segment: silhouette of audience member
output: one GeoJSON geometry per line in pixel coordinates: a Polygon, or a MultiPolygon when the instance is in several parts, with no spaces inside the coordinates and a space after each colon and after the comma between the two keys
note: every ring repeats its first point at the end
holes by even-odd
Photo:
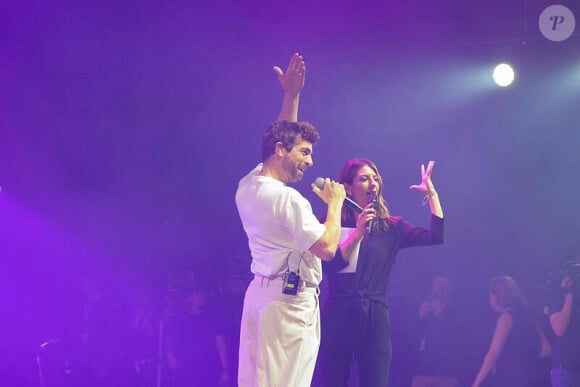
{"type": "Polygon", "coordinates": [[[412,387],[425,387],[429,386],[446,387],[455,387],[459,385],[459,377],[461,350],[458,344],[461,340],[461,331],[457,312],[452,303],[453,289],[451,281],[448,276],[442,274],[434,277],[430,294],[421,304],[419,308],[419,348],[417,370],[413,378],[412,387]]]}
{"type": "Polygon", "coordinates": [[[499,314],[491,343],[480,369],[473,383],[473,387],[479,387],[485,380],[485,386],[504,387],[528,387],[534,384],[535,371],[538,367],[542,348],[543,339],[537,322],[530,311],[526,301],[514,279],[508,276],[503,276],[491,279],[489,290],[491,307],[499,314]]]}
{"type": "Polygon", "coordinates": [[[553,349],[551,342],[554,336],[554,334],[550,326],[549,316],[545,314],[549,311],[544,308],[541,313],[537,313],[537,320],[538,330],[541,340],[541,349],[538,363],[536,369],[532,371],[534,374],[532,387],[543,387],[550,386],[554,387],[551,382],[552,356],[553,349]]]}
{"type": "Polygon", "coordinates": [[[216,386],[229,386],[233,377],[230,373],[225,338],[222,327],[215,310],[210,303],[211,298],[208,284],[197,283],[188,293],[182,304],[182,310],[167,325],[165,341],[165,351],[168,368],[169,387],[216,386]]]}
{"type": "Polygon", "coordinates": [[[580,386],[580,311],[578,275],[578,268],[579,264],[574,264],[566,274],[562,280],[559,291],[553,294],[549,311],[550,324],[555,335],[553,345],[553,364],[551,374],[552,386],[557,387],[565,387],[580,386]]]}
{"type": "Polygon", "coordinates": [[[133,363],[133,369],[135,376],[135,385],[141,387],[150,386],[154,386],[155,382],[159,357],[159,316],[155,313],[155,309],[152,305],[144,304],[137,304],[134,308],[134,314],[130,334],[131,356],[133,363]]]}
{"type": "Polygon", "coordinates": [[[84,302],[78,363],[80,378],[83,386],[92,387],[103,386],[112,387],[133,385],[135,375],[130,352],[130,334],[131,308],[124,289],[119,285],[115,286],[110,284],[103,278],[95,278],[86,276],[83,280],[82,287],[84,302]]]}

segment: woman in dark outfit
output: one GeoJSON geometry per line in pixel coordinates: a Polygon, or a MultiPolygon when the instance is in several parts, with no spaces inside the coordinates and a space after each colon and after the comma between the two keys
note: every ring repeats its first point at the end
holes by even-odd
{"type": "Polygon", "coordinates": [[[514,279],[508,276],[491,279],[489,291],[491,307],[499,314],[490,346],[472,386],[477,387],[481,385],[499,387],[529,387],[534,385],[535,371],[539,364],[542,347],[544,339],[539,329],[538,324],[531,312],[514,279]]]}
{"type": "Polygon", "coordinates": [[[431,228],[427,229],[414,226],[401,218],[390,215],[382,195],[383,183],[375,163],[367,159],[357,158],[348,161],[341,171],[338,181],[344,184],[348,197],[364,209],[360,212],[345,205],[342,210],[343,237],[335,259],[325,263],[329,281],[329,300],[324,312],[322,325],[323,367],[327,385],[335,387],[347,386],[352,357],[357,361],[360,387],[370,386],[374,387],[387,386],[391,354],[390,326],[386,295],[389,275],[395,262],[396,255],[400,249],[415,246],[441,244],[444,238],[443,214],[437,193],[431,181],[431,175],[434,164],[431,160],[427,167],[421,166],[422,183],[409,188],[425,194],[431,210],[431,228]]]}

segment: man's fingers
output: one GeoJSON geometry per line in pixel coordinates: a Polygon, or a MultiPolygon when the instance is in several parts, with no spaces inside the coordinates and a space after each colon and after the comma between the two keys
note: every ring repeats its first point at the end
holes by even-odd
{"type": "MultiPolygon", "coordinates": [[[[302,75],[306,72],[306,69],[304,61],[303,61],[301,56],[297,53],[295,53],[292,57],[286,71],[286,75],[287,74],[291,71],[295,71],[302,75]]],[[[274,66],[273,69],[279,77],[280,76],[284,76],[285,74],[283,70],[278,66],[274,66]]]]}
{"type": "Polygon", "coordinates": [[[288,70],[291,70],[296,68],[300,59],[300,57],[298,53],[294,53],[290,60],[288,67],[288,70]]]}
{"type": "Polygon", "coordinates": [[[313,190],[313,192],[314,192],[318,195],[320,195],[322,191],[313,183],[312,182],[311,186],[313,190]]]}

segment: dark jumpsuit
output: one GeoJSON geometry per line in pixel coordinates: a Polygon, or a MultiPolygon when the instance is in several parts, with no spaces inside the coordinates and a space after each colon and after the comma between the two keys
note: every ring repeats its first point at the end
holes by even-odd
{"type": "MultiPolygon", "coordinates": [[[[347,386],[351,362],[353,355],[357,363],[361,387],[370,386],[374,387],[387,386],[391,356],[390,324],[388,307],[386,301],[386,291],[390,274],[399,250],[406,247],[441,244],[444,239],[444,219],[432,215],[430,230],[417,227],[398,217],[391,217],[392,223],[386,231],[375,226],[361,242],[357,265],[355,273],[337,273],[347,265],[339,250],[332,261],[324,262],[324,267],[329,284],[329,300],[323,312],[322,331],[322,360],[324,376],[327,385],[335,387],[347,386]]],[[[343,225],[343,227],[354,227],[354,225],[343,225]]]]}

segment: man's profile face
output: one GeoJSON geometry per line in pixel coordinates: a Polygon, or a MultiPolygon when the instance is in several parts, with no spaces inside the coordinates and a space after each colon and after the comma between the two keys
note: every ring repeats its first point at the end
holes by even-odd
{"type": "Polygon", "coordinates": [[[305,171],[313,165],[312,154],[313,148],[311,143],[300,138],[298,138],[294,144],[293,148],[289,151],[283,150],[284,154],[282,161],[282,165],[286,178],[286,183],[294,183],[298,182],[303,178],[305,171]]]}

